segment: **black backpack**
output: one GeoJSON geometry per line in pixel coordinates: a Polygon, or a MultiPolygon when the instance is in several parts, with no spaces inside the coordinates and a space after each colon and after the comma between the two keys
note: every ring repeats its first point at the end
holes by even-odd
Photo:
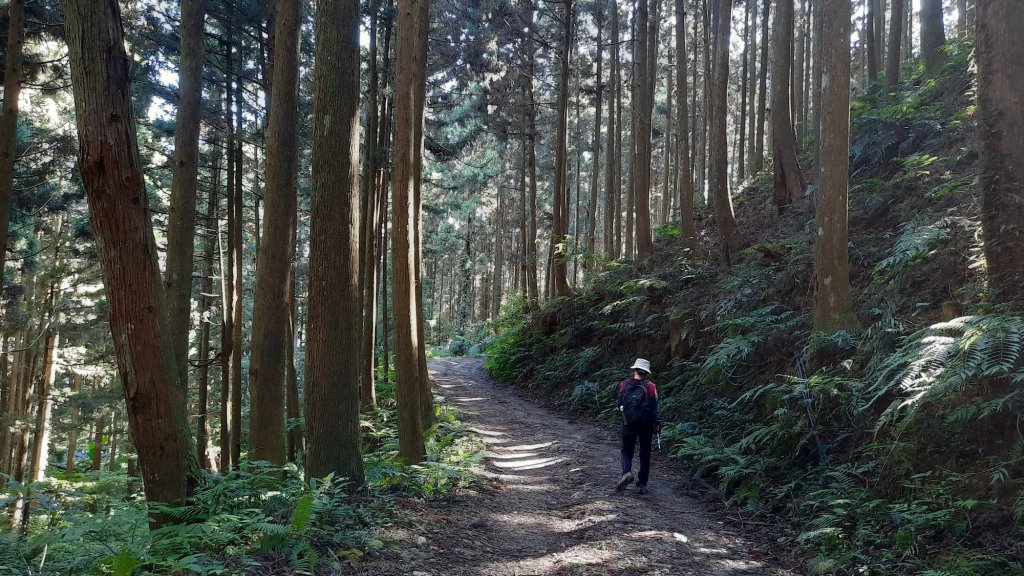
{"type": "Polygon", "coordinates": [[[630,425],[643,424],[649,424],[653,422],[647,390],[647,380],[636,380],[631,378],[626,383],[621,402],[623,415],[625,422],[630,425]]]}

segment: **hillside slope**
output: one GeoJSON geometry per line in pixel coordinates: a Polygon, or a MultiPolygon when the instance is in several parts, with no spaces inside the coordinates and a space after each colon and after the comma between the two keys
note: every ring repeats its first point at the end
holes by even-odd
{"type": "MultiPolygon", "coordinates": [[[[974,102],[969,48],[955,46],[941,76],[927,80],[919,73],[890,95],[875,89],[853,103],[850,214],[851,275],[860,330],[827,335],[810,331],[813,298],[812,189],[803,203],[778,215],[771,204],[770,175],[760,174],[736,195],[736,213],[747,245],[733,267],[688,257],[675,228],[660,229],[656,257],[645,267],[619,261],[607,263],[584,293],[550,302],[531,315],[509,310],[488,353],[492,376],[550,393],[566,408],[613,423],[614,386],[636,355],[653,360],[671,452],[716,486],[730,505],[748,508],[752,514],[792,518],[790,538],[807,550],[810,573],[863,574],[1023,574],[1024,441],[1018,416],[1023,409],[1021,347],[1024,325],[1020,310],[1001,310],[987,302],[978,217],[977,156],[972,141],[974,102]]],[[[717,245],[704,214],[704,246],[717,245]]]]}

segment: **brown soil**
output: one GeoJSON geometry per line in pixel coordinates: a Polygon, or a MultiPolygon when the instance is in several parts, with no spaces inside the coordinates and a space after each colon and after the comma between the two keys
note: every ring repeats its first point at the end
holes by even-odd
{"type": "Polygon", "coordinates": [[[714,510],[715,505],[699,499],[689,475],[681,466],[655,454],[648,494],[639,496],[633,488],[618,493],[613,487],[619,476],[617,434],[592,424],[570,420],[489,380],[479,359],[435,359],[430,366],[437,392],[456,405],[487,447],[481,472],[487,481],[473,490],[463,490],[444,500],[415,504],[413,529],[394,529],[384,536],[389,545],[385,550],[354,564],[356,575],[475,576],[663,575],[668,576],[797,575],[781,567],[769,550],[734,522],[714,510]]]}

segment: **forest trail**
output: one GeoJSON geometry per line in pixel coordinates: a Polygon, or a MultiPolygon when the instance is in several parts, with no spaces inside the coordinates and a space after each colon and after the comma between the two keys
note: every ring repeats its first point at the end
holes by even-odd
{"type": "Polygon", "coordinates": [[[476,576],[664,575],[669,576],[792,576],[797,573],[777,567],[769,554],[730,522],[688,493],[688,473],[681,467],[655,454],[648,495],[641,496],[631,489],[619,494],[613,487],[618,477],[618,440],[616,434],[589,423],[570,420],[489,380],[480,359],[448,358],[431,360],[430,369],[436,391],[457,407],[488,448],[482,466],[486,481],[483,489],[458,491],[454,497],[430,503],[417,514],[418,530],[388,535],[400,539],[401,552],[388,552],[359,564],[357,575],[476,576]]]}

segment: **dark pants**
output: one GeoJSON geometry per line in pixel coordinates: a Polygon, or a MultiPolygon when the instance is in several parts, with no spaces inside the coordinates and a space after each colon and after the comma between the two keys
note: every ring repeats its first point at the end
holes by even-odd
{"type": "Polygon", "coordinates": [[[622,473],[625,474],[631,471],[633,457],[638,441],[639,443],[639,469],[637,477],[637,486],[646,486],[649,477],[652,447],[652,442],[654,434],[654,425],[638,426],[629,426],[623,425],[621,432],[622,439],[621,458],[622,473]]]}

